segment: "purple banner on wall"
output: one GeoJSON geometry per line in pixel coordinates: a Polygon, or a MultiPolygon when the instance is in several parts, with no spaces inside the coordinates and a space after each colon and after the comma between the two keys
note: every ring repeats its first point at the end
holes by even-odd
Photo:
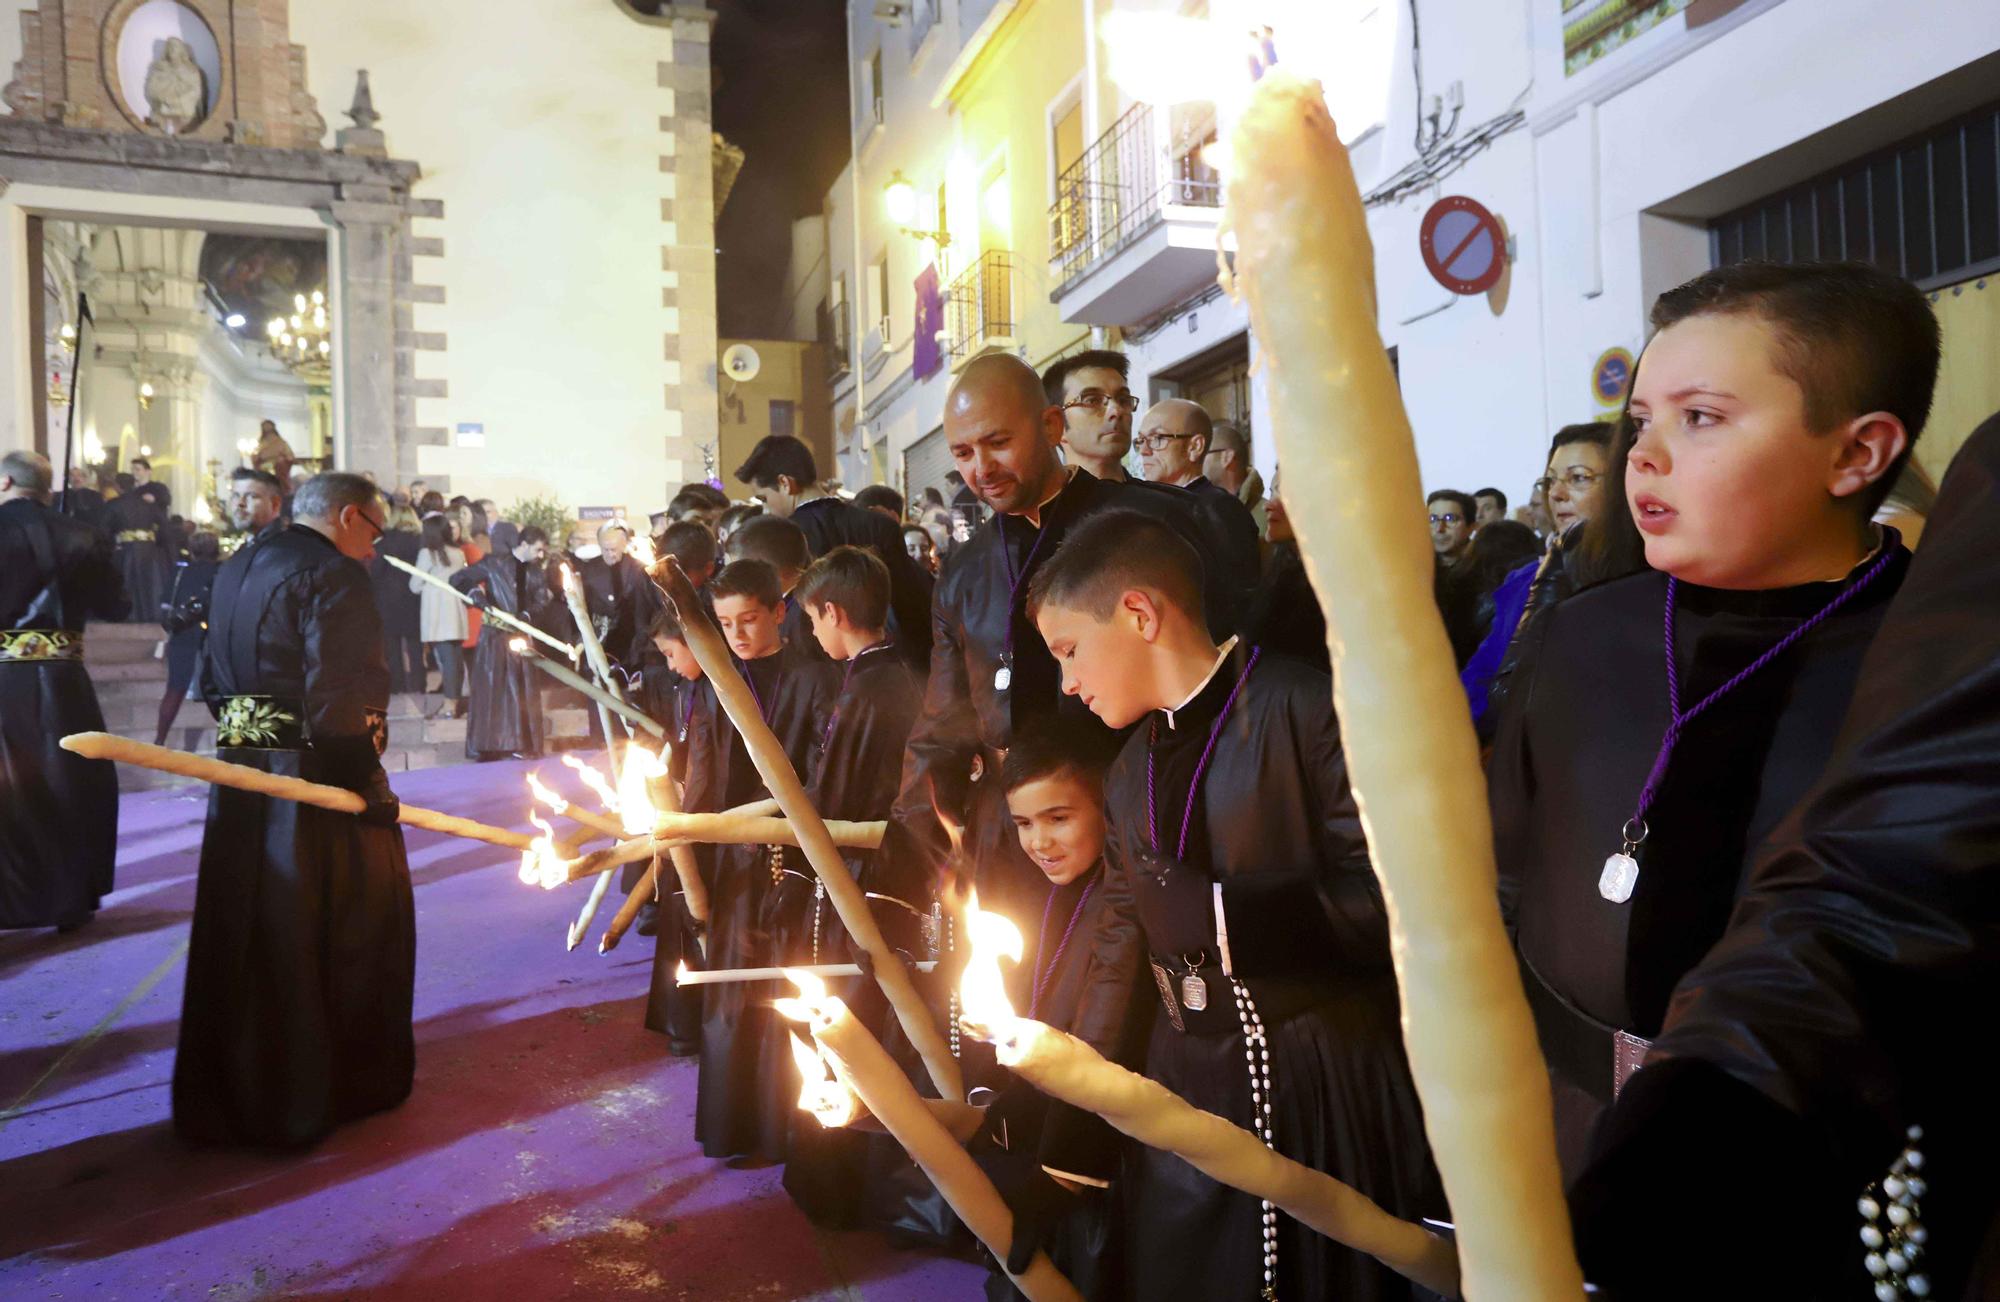
{"type": "Polygon", "coordinates": [[[943,327],[943,302],[937,269],[934,264],[926,267],[915,280],[915,318],[913,348],[914,377],[921,380],[935,374],[942,366],[943,358],[938,336],[943,327]]]}

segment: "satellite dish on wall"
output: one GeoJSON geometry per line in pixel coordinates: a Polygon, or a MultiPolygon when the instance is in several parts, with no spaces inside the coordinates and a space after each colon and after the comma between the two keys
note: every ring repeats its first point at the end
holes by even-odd
{"type": "Polygon", "coordinates": [[[755,378],[761,368],[761,358],[754,348],[746,344],[734,344],[726,350],[721,359],[724,372],[731,380],[744,384],[755,378]]]}

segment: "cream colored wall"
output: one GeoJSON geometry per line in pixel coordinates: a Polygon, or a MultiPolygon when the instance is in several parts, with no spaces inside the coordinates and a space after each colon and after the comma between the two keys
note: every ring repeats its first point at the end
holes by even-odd
{"type": "Polygon", "coordinates": [[[431,478],[449,474],[454,491],[501,500],[551,493],[570,503],[627,502],[633,510],[654,509],[700,467],[698,455],[681,447],[680,413],[665,408],[665,386],[681,383],[685,403],[714,408],[712,376],[685,376],[662,355],[664,334],[706,328],[713,349],[713,315],[663,306],[663,247],[683,234],[662,218],[662,199],[673,199],[674,179],[660,164],[672,141],[660,128],[675,96],[659,85],[659,65],[674,58],[671,28],[637,21],[607,0],[316,0],[291,4],[292,39],[305,47],[312,91],[330,124],[344,126],[358,68],[367,67],[391,156],[417,161],[425,173],[414,194],[444,202],[443,219],[414,221],[413,235],[442,239],[445,257],[415,259],[414,280],[444,287],[444,303],[415,305],[413,328],[447,335],[446,353],[416,353],[417,376],[446,381],[448,397],[416,399],[416,425],[454,429],[460,422],[485,425],[485,448],[424,447],[418,465],[431,478]]]}
{"type": "Polygon", "coordinates": [[[962,272],[978,243],[981,220],[979,192],[995,158],[1006,158],[1014,264],[1015,336],[1030,363],[1039,367],[1088,332],[1088,328],[1063,322],[1050,297],[1054,287],[1049,268],[1049,210],[1052,200],[1049,108],[1083,73],[1083,7],[1075,0],[1027,0],[1014,13],[955,96],[957,166],[962,158],[969,184],[956,185],[951,195],[953,248],[967,251],[954,265],[962,272]]]}

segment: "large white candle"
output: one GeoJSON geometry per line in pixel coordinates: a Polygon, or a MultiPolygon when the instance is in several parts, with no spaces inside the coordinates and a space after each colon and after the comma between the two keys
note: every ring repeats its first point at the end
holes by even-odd
{"type": "Polygon", "coordinates": [[[1271,417],[1302,555],[1326,618],[1345,753],[1375,865],[1387,900],[1407,1045],[1433,1148],[1454,1213],[1468,1298],[1549,1301],[1583,1294],[1556,1162],[1548,1081],[1514,959],[1499,916],[1490,826],[1476,742],[1432,591],[1432,550],[1421,519],[1422,485],[1410,429],[1376,326],[1372,251],[1357,185],[1319,86],[1278,71],[1263,78],[1233,132],[1227,211],[1239,248],[1234,268],[1269,375],[1271,417]]]}

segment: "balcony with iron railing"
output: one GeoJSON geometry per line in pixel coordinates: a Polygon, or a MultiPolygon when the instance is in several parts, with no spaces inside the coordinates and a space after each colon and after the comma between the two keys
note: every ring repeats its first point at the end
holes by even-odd
{"type": "Polygon", "coordinates": [[[945,356],[953,369],[989,348],[1014,346],[1016,325],[1015,302],[1015,269],[1012,251],[996,249],[984,251],[945,291],[945,356]]]}
{"type": "Polygon", "coordinates": [[[1216,229],[1223,195],[1219,174],[1202,160],[1201,150],[1215,139],[1214,116],[1138,105],[1127,112],[1057,179],[1054,203],[1049,210],[1051,277],[1058,285],[1051,296],[1065,320],[1094,325],[1133,325],[1172,305],[1213,278],[1216,229]]]}

